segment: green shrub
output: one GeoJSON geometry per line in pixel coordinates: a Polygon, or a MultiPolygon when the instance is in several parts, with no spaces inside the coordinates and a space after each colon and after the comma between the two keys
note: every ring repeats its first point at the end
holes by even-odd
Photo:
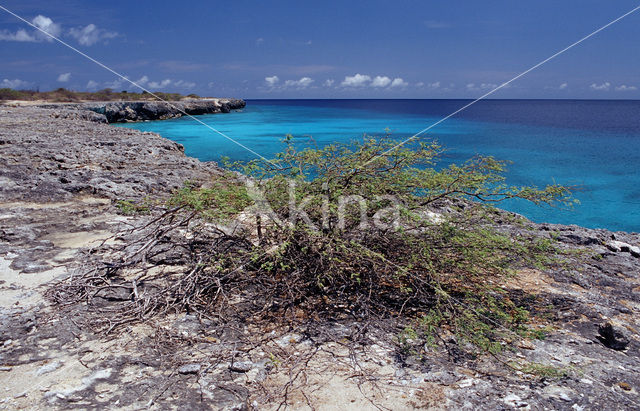
{"type": "Polygon", "coordinates": [[[529,319],[527,310],[510,299],[506,290],[500,287],[502,280],[519,269],[553,262],[549,257],[558,253],[552,241],[513,237],[499,231],[493,222],[495,211],[488,205],[515,198],[546,205],[572,204],[569,188],[554,184],[543,188],[505,185],[506,164],[491,157],[476,157],[460,165],[437,168],[441,147],[435,143],[418,143],[410,147],[396,147],[394,140],[368,138],[349,145],[333,144],[321,149],[309,148],[298,149],[290,136],[285,139],[286,149],[270,163],[259,160],[228,165],[252,177],[270,207],[255,214],[262,247],[256,252],[255,275],[272,278],[271,303],[278,307],[298,307],[309,313],[322,312],[334,317],[373,318],[393,317],[403,322],[418,334],[420,343],[434,343],[436,331],[444,327],[484,351],[495,352],[501,350],[505,335],[523,329],[529,319]],[[453,211],[436,219],[425,212],[432,207],[453,211]],[[261,249],[277,249],[264,257],[261,249]],[[358,201],[345,202],[345,198],[358,201]]]}

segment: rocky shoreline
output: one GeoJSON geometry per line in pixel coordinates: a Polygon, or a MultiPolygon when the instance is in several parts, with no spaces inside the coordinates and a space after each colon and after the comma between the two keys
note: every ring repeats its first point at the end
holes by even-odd
{"type": "MultiPolygon", "coordinates": [[[[159,103],[120,102],[49,105],[45,107],[0,107],[0,383],[6,390],[0,393],[0,408],[79,407],[143,408],[246,409],[278,408],[259,395],[282,383],[283,371],[268,360],[275,353],[296,365],[296,356],[312,347],[324,354],[307,365],[307,387],[292,388],[289,400],[293,408],[327,408],[344,406],[365,409],[379,406],[396,409],[631,409],[640,405],[640,281],[639,234],[593,230],[572,226],[510,222],[509,213],[496,212],[496,225],[515,236],[529,234],[556,240],[561,247],[575,253],[570,265],[547,270],[529,270],[514,277],[508,286],[520,295],[538,295],[554,307],[554,328],[546,339],[523,343],[516,351],[506,353],[515,361],[523,360],[574,371],[564,377],[535,379],[514,373],[490,358],[464,362],[436,349],[426,358],[411,358],[401,364],[388,340],[371,331],[371,345],[354,354],[335,342],[317,342],[298,329],[214,364],[211,355],[233,347],[233,336],[219,336],[189,313],[169,316],[155,329],[138,325],[109,338],[79,327],[84,310],[57,312],[44,297],[52,281],[72,275],[100,256],[98,250],[103,242],[119,244],[123,230],[148,224],[152,216],[122,215],[116,204],[121,200],[141,201],[148,197],[165,198],[187,180],[203,184],[222,171],[215,165],[184,156],[183,147],[156,134],[109,126],[109,122],[150,120],[180,116],[180,112],[159,103]],[[372,389],[355,378],[354,357],[358,357],[376,379],[372,389]],[[173,339],[172,352],[157,350],[159,328],[173,339]]],[[[179,107],[190,114],[214,113],[244,107],[244,101],[230,99],[196,103],[185,102],[179,107]]],[[[338,323],[328,333],[340,341],[356,331],[338,323]]]]}
{"type": "Polygon", "coordinates": [[[74,103],[49,103],[32,105],[32,107],[58,110],[57,117],[76,119],[84,119],[96,122],[109,123],[132,122],[162,120],[181,117],[185,115],[194,115],[228,113],[232,110],[243,109],[247,103],[241,99],[228,98],[224,99],[212,98],[200,98],[198,99],[185,99],[178,101],[117,101],[74,103]]]}

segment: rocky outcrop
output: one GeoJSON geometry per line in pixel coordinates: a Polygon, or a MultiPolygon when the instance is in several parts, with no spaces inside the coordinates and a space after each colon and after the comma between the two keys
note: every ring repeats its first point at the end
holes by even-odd
{"type": "Polygon", "coordinates": [[[88,120],[93,122],[106,123],[133,122],[159,120],[181,117],[185,115],[194,115],[228,113],[232,110],[243,109],[247,103],[241,99],[189,99],[187,100],[165,102],[161,101],[124,101],[102,102],[72,103],[50,103],[38,105],[32,107],[49,109],[54,110],[54,117],[60,118],[88,120]]]}
{"type": "Polygon", "coordinates": [[[240,99],[196,99],[190,100],[171,102],[140,101],[118,102],[112,102],[96,104],[87,104],[81,107],[105,116],[108,123],[159,120],[180,117],[184,115],[196,115],[222,113],[227,113],[235,109],[239,109],[245,107],[246,103],[240,99]]]}
{"type": "Polygon", "coordinates": [[[66,201],[77,195],[95,195],[112,199],[137,199],[158,192],[167,192],[182,186],[184,180],[204,180],[219,169],[212,163],[203,163],[193,158],[185,156],[181,145],[163,138],[157,134],[99,124],[99,114],[93,112],[71,109],[46,110],[32,107],[10,108],[0,107],[0,197],[5,201],[66,201]]]}

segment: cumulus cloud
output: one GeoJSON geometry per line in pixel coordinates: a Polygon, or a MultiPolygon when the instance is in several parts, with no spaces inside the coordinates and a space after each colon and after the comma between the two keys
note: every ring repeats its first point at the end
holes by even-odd
{"type": "Polygon", "coordinates": [[[90,46],[95,44],[101,41],[112,39],[118,36],[118,33],[109,31],[99,28],[94,24],[90,24],[82,28],[73,28],[69,30],[69,35],[77,40],[79,44],[86,46],[90,46]]]}
{"type": "Polygon", "coordinates": [[[275,76],[265,77],[265,81],[268,86],[273,87],[278,83],[280,79],[279,80],[278,76],[274,75],[275,76]]]}
{"type": "Polygon", "coordinates": [[[170,85],[171,85],[172,81],[171,79],[164,79],[164,80],[157,82],[159,81],[152,81],[148,83],[148,86],[155,89],[164,88],[170,85]]]}
{"type": "Polygon", "coordinates": [[[638,89],[636,86],[633,86],[622,85],[615,87],[615,90],[618,91],[634,91],[638,89]]]}
{"type": "Polygon", "coordinates": [[[387,87],[392,81],[389,77],[385,76],[376,76],[373,80],[371,84],[372,87],[387,87]]]}
{"type": "Polygon", "coordinates": [[[58,82],[67,82],[69,81],[71,77],[71,73],[62,73],[64,74],[60,74],[57,79],[58,82]]]}
{"type": "MultiPolygon", "coordinates": [[[[160,81],[151,81],[147,75],[143,75],[142,77],[134,81],[137,85],[145,88],[158,90],[160,89],[164,89],[170,86],[182,89],[192,89],[196,87],[196,83],[183,80],[164,79],[160,81]]],[[[113,81],[104,83],[104,86],[108,88],[117,89],[124,87],[133,86],[132,84],[125,80],[120,78],[113,81]]],[[[97,87],[98,83],[91,81],[90,82],[92,86],[97,87]]],[[[90,88],[88,83],[87,88],[90,88]]]]}
{"type": "Polygon", "coordinates": [[[566,83],[562,83],[559,87],[560,90],[564,90],[568,88],[568,83],[564,82],[566,83]]]}
{"type": "Polygon", "coordinates": [[[335,81],[332,79],[328,79],[324,82],[324,86],[329,87],[331,87],[334,83],[335,81]]]}
{"type": "MultiPolygon", "coordinates": [[[[32,19],[32,24],[40,30],[31,30],[19,29],[15,32],[11,32],[7,30],[0,31],[0,40],[8,41],[29,42],[41,42],[43,41],[52,42],[53,38],[48,35],[59,37],[63,34],[62,25],[55,23],[51,18],[41,15],[39,15],[32,19]]],[[[99,42],[117,37],[118,33],[109,31],[99,28],[94,24],[89,24],[85,27],[73,28],[64,34],[74,38],[82,45],[89,46],[99,42]]]]}
{"type": "MultiPolygon", "coordinates": [[[[33,19],[32,23],[41,30],[53,36],[57,37],[61,34],[62,30],[61,25],[54,23],[52,19],[42,15],[38,15],[33,19]]],[[[40,31],[36,31],[36,36],[41,36],[43,40],[50,41],[54,40],[40,31]]]]}
{"type": "Polygon", "coordinates": [[[301,79],[297,80],[286,80],[284,84],[285,87],[305,88],[311,85],[314,81],[314,80],[308,77],[302,77],[301,79]]]}
{"type": "Polygon", "coordinates": [[[590,85],[590,89],[597,91],[606,91],[610,90],[610,88],[611,84],[608,82],[604,82],[604,83],[597,85],[599,84],[594,83],[590,85]]]}
{"type": "Polygon", "coordinates": [[[8,80],[10,79],[3,79],[3,80],[0,84],[0,88],[23,89],[28,87],[32,85],[30,84],[32,83],[18,79],[8,80]]]}
{"type": "Polygon", "coordinates": [[[86,88],[88,90],[97,90],[99,87],[99,83],[93,80],[91,80],[87,83],[86,88]]]}
{"type": "Polygon", "coordinates": [[[395,78],[391,83],[390,87],[404,87],[408,86],[408,83],[406,82],[401,78],[395,78]]]}
{"type": "Polygon", "coordinates": [[[341,83],[342,86],[347,87],[360,87],[364,86],[371,81],[371,77],[368,75],[363,75],[358,73],[353,76],[346,76],[344,80],[341,83]]]}
{"type": "Polygon", "coordinates": [[[145,86],[149,81],[149,80],[148,76],[144,75],[139,79],[134,82],[141,86],[145,86]]]}
{"type": "Polygon", "coordinates": [[[33,42],[37,41],[34,35],[28,33],[25,29],[20,29],[14,33],[4,30],[0,32],[0,40],[7,41],[29,42],[33,42]]]}
{"type": "Polygon", "coordinates": [[[29,42],[53,41],[53,39],[41,31],[57,37],[61,34],[62,30],[61,26],[53,22],[51,18],[42,15],[38,15],[32,20],[32,24],[39,28],[39,30],[28,31],[24,29],[20,29],[13,33],[7,30],[0,31],[0,40],[8,41],[29,42]]]}

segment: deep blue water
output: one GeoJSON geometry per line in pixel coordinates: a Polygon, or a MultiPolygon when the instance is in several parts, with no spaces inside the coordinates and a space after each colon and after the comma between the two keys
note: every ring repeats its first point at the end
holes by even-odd
{"type": "MultiPolygon", "coordinates": [[[[572,210],[537,207],[524,202],[501,203],[500,207],[520,213],[535,221],[580,225],[593,228],[607,228],[613,230],[640,231],[640,101],[528,100],[484,100],[437,126],[421,138],[435,139],[447,149],[444,162],[463,161],[477,154],[489,155],[514,162],[509,168],[508,182],[512,184],[532,184],[540,186],[556,182],[567,185],[579,185],[582,189],[574,195],[582,202],[572,210]]],[[[409,137],[469,102],[465,100],[248,100],[246,109],[228,114],[199,116],[201,120],[268,158],[282,149],[281,139],[288,133],[321,146],[332,142],[354,140],[363,134],[382,135],[388,127],[396,138],[409,137]]],[[[153,131],[184,145],[187,154],[206,161],[226,156],[236,161],[253,158],[252,154],[189,118],[126,124],[122,126],[147,131],[153,131]]]]}

